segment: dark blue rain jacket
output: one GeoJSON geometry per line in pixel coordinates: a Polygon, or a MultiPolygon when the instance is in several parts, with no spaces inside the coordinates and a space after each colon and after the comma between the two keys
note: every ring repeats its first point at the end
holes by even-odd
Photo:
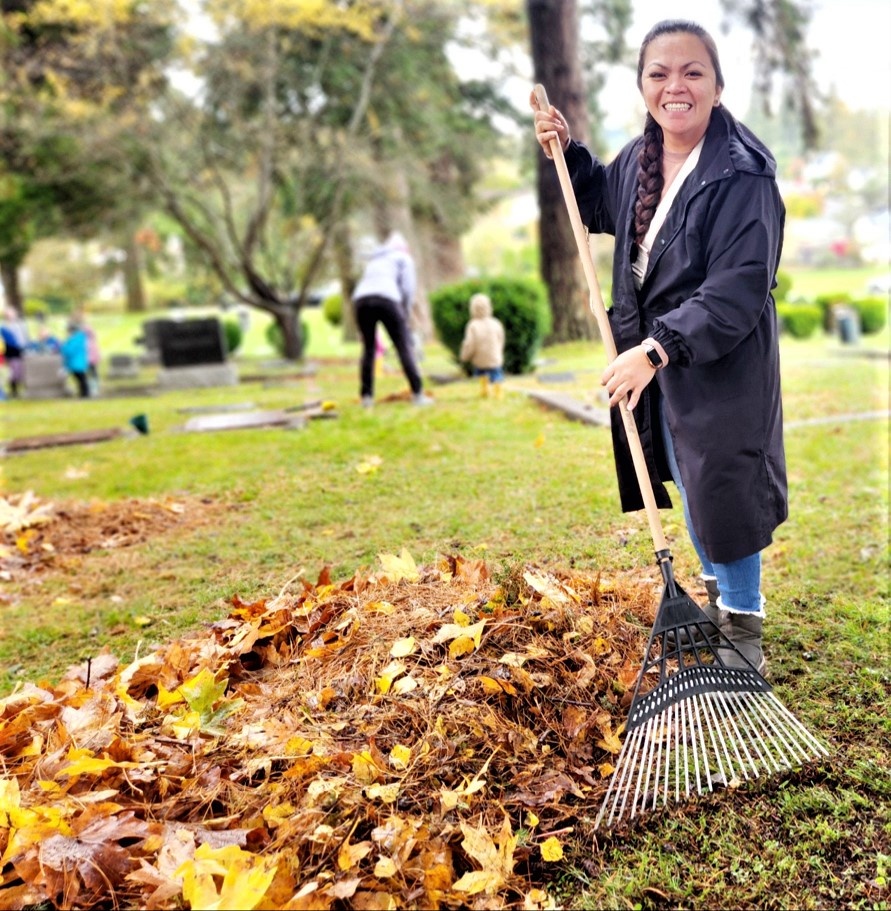
{"type": "MultiPolygon", "coordinates": [[[[699,161],[679,191],[654,242],[642,288],[635,290],[632,271],[633,217],[641,136],[627,145],[609,165],[602,164],[584,145],[573,141],[565,153],[583,221],[592,232],[616,236],[610,321],[619,353],[638,344],[648,336],[661,342],[671,363],[659,372],[634,411],[659,506],[671,506],[663,481],[670,480],[658,422],[659,398],[664,400],[682,480],[687,492],[693,527],[712,562],[730,562],[762,550],[788,514],[776,309],[772,294],[782,247],[785,212],[775,178],[775,161],[765,146],[721,105],[713,113],[699,161]]],[[[620,416],[612,409],[614,450],[623,510],[642,509],[643,503],[620,416]]]]}

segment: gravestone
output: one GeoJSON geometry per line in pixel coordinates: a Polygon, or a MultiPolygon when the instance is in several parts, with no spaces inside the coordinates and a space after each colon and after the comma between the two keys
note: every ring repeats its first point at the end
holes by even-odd
{"type": "Polygon", "coordinates": [[[160,363],[159,323],[163,321],[156,319],[142,321],[142,335],[134,340],[136,344],[140,345],[145,349],[143,354],[140,359],[144,365],[156,365],[160,363]]]}
{"type": "Polygon", "coordinates": [[[188,320],[161,320],[158,324],[158,334],[161,362],[164,368],[195,366],[202,364],[218,364],[226,362],[226,344],[221,322],[214,317],[188,320]]]}
{"type": "Polygon", "coordinates": [[[238,382],[237,369],[227,358],[226,342],[222,326],[218,319],[212,317],[188,320],[158,320],[158,336],[161,366],[158,377],[161,388],[174,389],[232,385],[238,382]]]}
{"type": "Polygon", "coordinates": [[[68,394],[67,381],[67,374],[63,365],[62,355],[55,353],[41,353],[27,352],[23,359],[23,397],[28,398],[48,398],[63,397],[68,394]]]}
{"type": "Polygon", "coordinates": [[[130,354],[120,353],[112,353],[108,359],[108,367],[106,371],[106,379],[126,379],[138,377],[139,373],[139,364],[136,358],[130,354]]]}

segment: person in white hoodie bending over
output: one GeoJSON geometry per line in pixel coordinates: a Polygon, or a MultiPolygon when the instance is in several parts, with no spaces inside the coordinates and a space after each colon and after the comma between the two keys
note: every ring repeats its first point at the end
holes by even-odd
{"type": "Polygon", "coordinates": [[[392,341],[411,389],[413,402],[418,405],[430,404],[433,400],[424,394],[422,381],[413,353],[409,317],[414,302],[416,287],[416,268],[406,242],[401,233],[393,232],[381,246],[374,250],[352,295],[357,325],[362,336],[363,348],[360,364],[360,393],[363,407],[371,407],[374,402],[374,369],[376,350],[376,330],[379,322],[383,325],[392,341]]]}
{"type": "Polygon", "coordinates": [[[487,397],[491,383],[496,398],[500,398],[502,390],[505,335],[503,324],[493,315],[491,301],[487,295],[480,293],[472,295],[469,304],[471,319],[467,323],[459,355],[460,360],[471,365],[474,375],[481,377],[481,396],[487,397]]]}

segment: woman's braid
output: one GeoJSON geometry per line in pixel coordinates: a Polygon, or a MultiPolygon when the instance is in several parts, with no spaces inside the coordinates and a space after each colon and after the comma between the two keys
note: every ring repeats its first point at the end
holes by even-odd
{"type": "Polygon", "coordinates": [[[662,130],[651,115],[647,114],[644,132],[644,142],[638,157],[639,164],[637,198],[635,205],[635,219],[634,226],[636,243],[640,244],[646,235],[661,197],[661,193],[664,183],[662,168],[663,140],[662,130]]]}

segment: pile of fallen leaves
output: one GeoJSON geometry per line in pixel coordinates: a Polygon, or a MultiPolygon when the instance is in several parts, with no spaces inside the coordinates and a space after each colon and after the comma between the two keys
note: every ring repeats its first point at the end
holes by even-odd
{"type": "Polygon", "coordinates": [[[93,551],[129,547],[194,522],[212,521],[213,505],[206,498],[197,502],[188,498],[129,499],[113,502],[95,501],[60,504],[39,498],[29,490],[22,494],[0,495],[0,581],[9,581],[21,572],[38,572],[47,567],[93,551]]]}
{"type": "Polygon", "coordinates": [[[619,744],[630,689],[636,680],[656,598],[651,584],[517,567],[495,581],[484,563],[449,556],[421,569],[406,552],[380,556],[381,568],[335,584],[324,571],[315,584],[297,576],[274,599],[232,603],[228,618],[123,666],[107,653],[71,669],[58,686],[25,684],[0,703],[0,878],[0,905],[6,908],[46,907],[237,908],[541,908],[549,906],[548,872],[599,807],[619,744]]]}

